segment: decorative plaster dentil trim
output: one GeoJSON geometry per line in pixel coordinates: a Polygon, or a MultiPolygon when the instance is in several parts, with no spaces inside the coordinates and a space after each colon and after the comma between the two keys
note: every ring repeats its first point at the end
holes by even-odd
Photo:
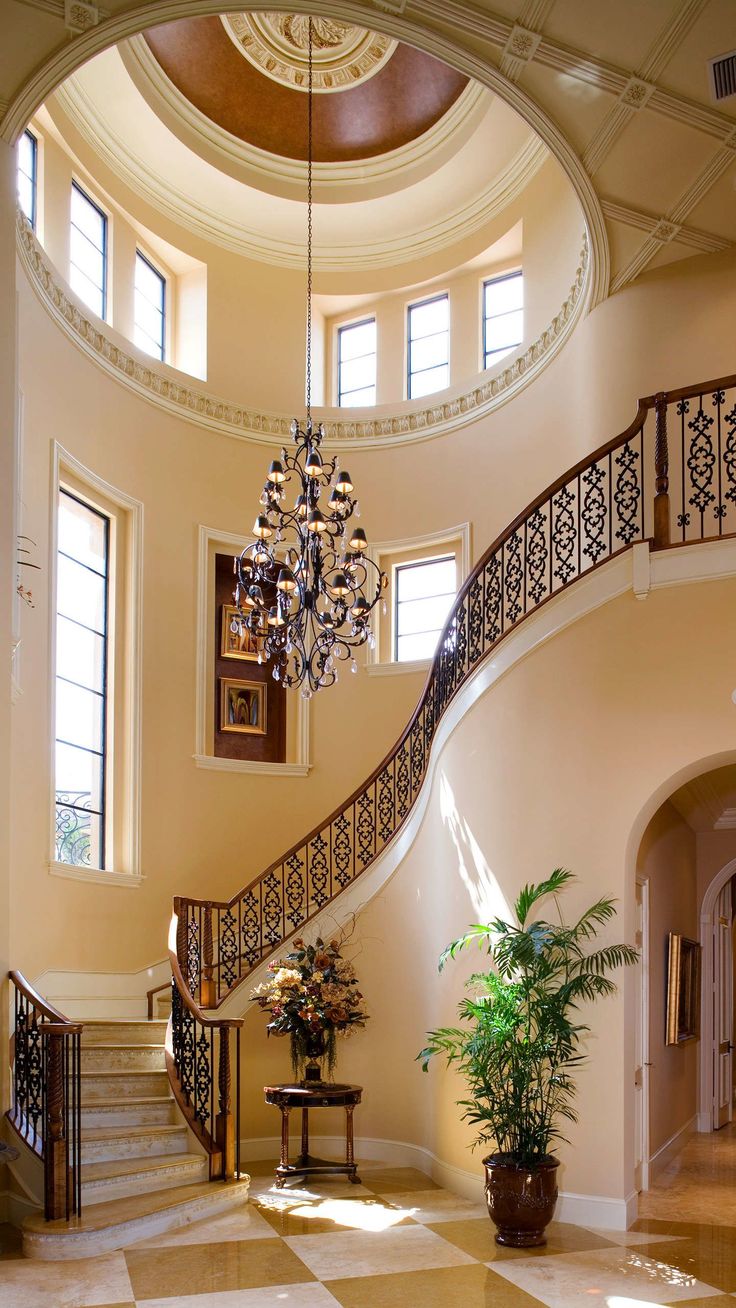
{"type": "MultiPolygon", "coordinates": [[[[113,377],[172,413],[215,431],[269,445],[290,439],[291,415],[258,412],[208,394],[179,381],[173,369],[144,362],[142,357],[114,343],[100,325],[93,323],[71,291],[57,280],[27,220],[18,209],[17,243],[22,262],[42,303],[74,342],[113,377]]],[[[365,419],[325,419],[327,448],[350,446],[357,448],[409,443],[435,437],[473,422],[502,406],[535,378],[559,352],[584,310],[588,299],[589,243],[584,233],[579,265],[568,295],[557,314],[535,342],[497,374],[479,381],[470,391],[398,415],[365,419]]]]}

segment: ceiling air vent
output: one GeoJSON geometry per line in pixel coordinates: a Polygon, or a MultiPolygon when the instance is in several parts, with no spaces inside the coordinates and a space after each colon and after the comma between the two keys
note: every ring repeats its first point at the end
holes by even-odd
{"type": "Polygon", "coordinates": [[[712,96],[717,101],[721,101],[730,97],[736,96],[736,50],[708,61],[709,75],[712,96]]]}

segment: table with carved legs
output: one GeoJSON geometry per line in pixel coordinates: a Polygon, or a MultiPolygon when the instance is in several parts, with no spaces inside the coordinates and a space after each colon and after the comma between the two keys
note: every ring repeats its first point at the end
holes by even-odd
{"type": "Polygon", "coordinates": [[[312,1084],[289,1084],[263,1087],[266,1102],[281,1109],[282,1119],[280,1164],[276,1169],[276,1184],[280,1189],[289,1176],[347,1175],[352,1183],[360,1184],[354,1157],[353,1116],[355,1107],[361,1102],[362,1086],[316,1082],[312,1084]],[[345,1163],[321,1159],[309,1153],[309,1110],[320,1107],[344,1107],[346,1115],[345,1148],[345,1163]],[[292,1109],[301,1109],[301,1152],[293,1164],[289,1162],[289,1120],[292,1109]]]}

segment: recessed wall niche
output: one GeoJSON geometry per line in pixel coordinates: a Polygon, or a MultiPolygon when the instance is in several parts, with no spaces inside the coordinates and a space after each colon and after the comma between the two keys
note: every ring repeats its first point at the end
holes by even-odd
{"type": "Polygon", "coordinates": [[[237,636],[230,630],[233,612],[233,556],[217,553],[215,557],[214,650],[215,684],[213,702],[214,757],[283,764],[286,759],[286,715],[285,692],[273,679],[269,666],[258,663],[256,653],[249,638],[237,636]]]}

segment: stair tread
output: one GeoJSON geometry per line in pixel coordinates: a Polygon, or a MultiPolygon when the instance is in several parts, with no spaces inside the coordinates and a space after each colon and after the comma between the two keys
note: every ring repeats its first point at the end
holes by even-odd
{"type": "MultiPolygon", "coordinates": [[[[80,1076],[84,1077],[97,1078],[105,1076],[113,1077],[148,1076],[167,1076],[165,1068],[117,1068],[111,1069],[107,1068],[93,1069],[87,1068],[81,1070],[80,1076]]],[[[121,1048],[119,1045],[114,1048],[121,1048]]]]}
{"type": "Polygon", "coordinates": [[[158,1124],[153,1123],[127,1126],[83,1127],[82,1143],[112,1140],[117,1140],[123,1137],[147,1137],[151,1135],[163,1135],[186,1134],[187,1130],[186,1124],[158,1124]]]}
{"type": "Polygon", "coordinates": [[[175,1101],[172,1094],[156,1096],[136,1096],[126,1097],[124,1101],[105,1099],[86,1099],[82,1105],[82,1110],[99,1111],[120,1111],[124,1109],[138,1109],[144,1107],[170,1105],[175,1101]]]}
{"type": "Polygon", "coordinates": [[[62,1219],[46,1222],[41,1214],[31,1214],[24,1220],[24,1230],[41,1233],[45,1235],[92,1232],[102,1230],[115,1225],[178,1207],[209,1195],[214,1198],[248,1185],[249,1177],[243,1177],[237,1181],[206,1181],[99,1203],[89,1207],[79,1216],[66,1221],[62,1219]]]}
{"type": "Polygon", "coordinates": [[[88,1019],[84,1019],[84,1026],[90,1026],[94,1027],[105,1026],[115,1027],[116,1026],[145,1026],[154,1027],[158,1025],[166,1027],[166,1021],[162,1019],[130,1018],[111,1018],[88,1019]]]}
{"type": "Polygon", "coordinates": [[[81,1178],[83,1182],[115,1178],[122,1179],[130,1175],[159,1170],[192,1166],[206,1163],[205,1155],[189,1153],[183,1154],[131,1157],[123,1159],[100,1162],[81,1163],[81,1178]]]}
{"type": "Polygon", "coordinates": [[[115,1042],[111,1043],[103,1042],[95,1042],[91,1043],[86,1046],[83,1045],[83,1050],[106,1050],[118,1052],[122,1050],[160,1049],[164,1049],[164,1040],[152,1042],[134,1042],[134,1041],[123,1043],[115,1042]]]}

